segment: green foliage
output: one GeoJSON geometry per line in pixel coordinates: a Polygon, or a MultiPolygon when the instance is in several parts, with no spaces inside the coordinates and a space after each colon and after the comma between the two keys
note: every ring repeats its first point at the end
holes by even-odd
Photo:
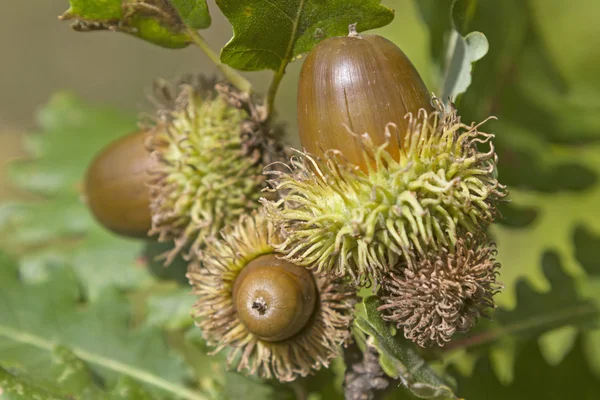
{"type": "MultiPolygon", "coordinates": [[[[500,398],[561,398],[557,395],[530,394],[542,390],[543,380],[530,380],[530,390],[523,390],[528,375],[520,367],[523,340],[536,341],[539,347],[537,363],[562,366],[568,360],[578,338],[594,371],[599,371],[598,296],[596,278],[598,253],[597,241],[600,225],[595,217],[600,199],[598,179],[600,173],[598,109],[600,94],[588,69],[599,62],[596,48],[585,42],[584,37],[592,38],[595,25],[583,23],[597,5],[582,1],[567,8],[541,1],[509,0],[501,3],[479,1],[475,10],[467,14],[468,30],[481,30],[489,40],[490,50],[473,71],[472,84],[460,100],[459,109],[465,122],[479,121],[494,113],[499,120],[486,123],[486,131],[494,132],[499,158],[499,181],[509,184],[511,204],[502,207],[503,219],[490,230],[498,248],[498,258],[502,265],[500,280],[506,288],[496,299],[502,308],[492,316],[492,322],[481,322],[476,332],[449,345],[454,351],[444,354],[445,361],[454,363],[464,376],[469,376],[476,364],[475,377],[461,380],[469,397],[478,398],[495,390],[488,377],[485,386],[472,382],[483,380],[476,358],[483,356],[499,380],[505,384],[514,380],[526,395],[513,395],[517,390],[499,390],[500,398]]],[[[450,23],[439,23],[444,19],[431,8],[432,2],[423,1],[421,10],[435,35],[448,31],[450,23]]],[[[586,365],[579,365],[580,374],[597,383],[586,365]]],[[[444,44],[436,35],[432,42],[432,49],[439,52],[444,44]]],[[[439,63],[443,63],[443,56],[432,57],[439,63]]],[[[448,9],[451,3],[447,1],[442,3],[448,9]]]]}
{"type": "Polygon", "coordinates": [[[170,0],[171,4],[176,8],[184,24],[193,29],[207,29],[211,24],[211,17],[205,0],[170,0]]]}
{"type": "Polygon", "coordinates": [[[549,366],[540,353],[539,349],[533,341],[525,342],[518,355],[515,362],[516,368],[514,382],[508,385],[497,379],[493,370],[492,361],[489,357],[485,357],[478,361],[472,376],[459,378],[458,382],[460,395],[467,399],[504,400],[528,400],[532,399],[559,400],[567,399],[590,400],[596,399],[600,389],[600,381],[590,373],[586,366],[585,357],[586,350],[581,340],[577,340],[572,350],[568,352],[563,362],[557,367],[549,366]]]}
{"type": "Polygon", "coordinates": [[[274,0],[266,2],[259,0],[244,1],[238,0],[217,0],[217,4],[233,26],[234,36],[222,50],[221,61],[236,69],[250,71],[269,69],[276,71],[283,71],[288,63],[298,56],[308,51],[318,42],[324,38],[334,36],[343,36],[348,34],[348,26],[353,23],[357,23],[357,30],[362,31],[387,25],[394,17],[393,11],[380,5],[380,0],[332,0],[328,1],[308,0],[274,0]]]}
{"type": "Polygon", "coordinates": [[[388,325],[382,319],[377,309],[381,304],[375,296],[364,298],[365,318],[359,316],[356,321],[356,326],[366,334],[373,338],[374,346],[380,354],[380,363],[385,373],[395,379],[399,379],[407,389],[419,398],[442,399],[457,399],[452,390],[444,377],[440,377],[414,349],[414,344],[390,333],[388,325]]]}
{"type": "Polygon", "coordinates": [[[489,49],[489,44],[485,35],[480,32],[468,32],[469,21],[477,7],[478,0],[455,0],[452,6],[451,12],[452,16],[452,27],[448,41],[445,70],[444,75],[444,83],[441,93],[443,101],[453,101],[460,95],[465,93],[471,82],[472,65],[486,55],[489,49]]]}
{"type": "Polygon", "coordinates": [[[64,20],[74,20],[71,26],[76,31],[110,30],[124,32],[161,46],[169,48],[180,48],[185,47],[193,41],[186,31],[187,27],[194,29],[203,29],[210,26],[211,20],[207,5],[205,0],[70,0],[70,7],[60,18],[64,20]]]}
{"type": "Polygon", "coordinates": [[[0,205],[0,234],[3,244],[3,248],[20,257],[19,263],[25,278],[39,280],[48,275],[55,266],[70,265],[85,288],[85,297],[95,298],[106,287],[130,288],[142,285],[152,279],[139,257],[144,243],[121,239],[97,225],[81,200],[81,188],[83,175],[94,154],[111,141],[135,129],[135,120],[113,110],[82,105],[73,95],[62,93],[54,96],[46,107],[40,111],[38,121],[42,132],[28,137],[29,146],[33,151],[32,158],[13,164],[10,172],[15,184],[40,196],[38,201],[4,203],[0,205]]]}
{"type": "Polygon", "coordinates": [[[476,31],[470,32],[470,24],[478,6],[478,0],[423,0],[422,2],[418,2],[422,15],[431,32],[431,42],[432,57],[438,65],[440,76],[434,92],[440,96],[443,101],[455,101],[457,97],[466,92],[471,83],[473,64],[483,58],[489,52],[489,43],[484,33],[476,31]]]}
{"type": "Polygon", "coordinates": [[[104,291],[92,304],[82,303],[78,283],[69,269],[57,269],[44,282],[28,284],[20,283],[18,267],[4,255],[0,255],[0,337],[0,365],[18,374],[23,372],[32,376],[62,395],[73,392],[94,392],[95,383],[89,368],[93,368],[93,374],[101,379],[101,387],[110,390],[116,387],[119,375],[124,375],[143,383],[150,390],[160,393],[164,390],[173,393],[188,393],[183,384],[186,372],[180,357],[167,347],[162,336],[158,330],[151,328],[130,329],[128,322],[130,315],[126,299],[113,289],[104,291]]]}

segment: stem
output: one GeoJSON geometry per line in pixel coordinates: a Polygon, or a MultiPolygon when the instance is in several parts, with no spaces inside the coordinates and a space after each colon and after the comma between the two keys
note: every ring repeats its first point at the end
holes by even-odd
{"type": "Polygon", "coordinates": [[[274,106],[274,102],[279,85],[284,75],[285,71],[285,65],[287,64],[282,63],[283,68],[281,68],[276,72],[272,81],[269,87],[267,97],[266,103],[267,107],[267,118],[271,117],[274,106]]]}
{"type": "Polygon", "coordinates": [[[249,81],[232,68],[221,62],[218,56],[210,47],[199,33],[195,30],[188,27],[187,29],[187,33],[195,44],[202,50],[217,67],[227,80],[234,86],[241,91],[250,94],[252,91],[252,86],[249,81]]]}
{"type": "Polygon", "coordinates": [[[292,57],[293,52],[293,48],[300,19],[304,6],[305,0],[301,0],[296,13],[296,16],[293,22],[292,31],[292,36],[288,44],[284,58],[283,58],[279,68],[276,72],[269,88],[266,101],[267,109],[267,118],[271,117],[274,106],[274,102],[277,91],[285,72],[286,68],[292,57]]]}
{"type": "MultiPolygon", "coordinates": [[[[109,358],[77,348],[69,347],[69,350],[77,357],[82,360],[131,377],[137,380],[162,389],[178,397],[188,400],[208,400],[205,396],[181,386],[176,385],[151,373],[109,358]]],[[[52,351],[56,345],[56,343],[34,335],[25,332],[21,332],[5,326],[0,326],[0,335],[17,342],[23,343],[49,351],[52,351]]]]}

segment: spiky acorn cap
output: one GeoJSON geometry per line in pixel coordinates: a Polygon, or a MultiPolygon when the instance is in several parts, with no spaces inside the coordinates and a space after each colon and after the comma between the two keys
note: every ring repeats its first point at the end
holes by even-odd
{"type": "Polygon", "coordinates": [[[323,273],[337,277],[348,276],[357,284],[368,285],[374,280],[378,284],[386,273],[399,262],[413,263],[414,258],[425,253],[430,249],[452,248],[457,244],[457,231],[480,232],[495,218],[497,200],[505,196],[505,189],[496,179],[496,156],[492,142],[493,135],[479,131],[480,124],[463,125],[454,107],[446,107],[434,97],[435,112],[429,113],[422,108],[416,116],[409,114],[408,132],[398,132],[392,123],[386,127],[386,137],[397,134],[397,143],[401,143],[398,160],[393,159],[387,150],[389,140],[381,146],[375,146],[368,133],[359,136],[367,172],[347,162],[339,151],[329,149],[322,160],[301,152],[292,162],[292,169],[287,173],[273,172],[272,184],[279,192],[287,194],[277,201],[264,200],[266,214],[280,229],[285,240],[275,246],[286,260],[315,269],[317,274],[323,273]],[[481,151],[478,146],[487,146],[487,150],[481,151]]]}
{"type": "Polygon", "coordinates": [[[262,173],[264,166],[281,155],[283,150],[270,130],[263,124],[264,119],[242,94],[233,92],[229,87],[216,85],[222,93],[218,96],[212,85],[208,90],[206,80],[199,83],[184,81],[175,88],[161,82],[157,89],[166,104],[158,113],[159,118],[152,131],[152,136],[148,142],[148,148],[155,160],[155,166],[151,171],[150,187],[152,222],[151,235],[157,235],[160,241],[174,241],[174,249],[167,254],[167,264],[183,249],[190,247],[192,252],[197,251],[203,245],[205,238],[215,234],[228,223],[236,220],[239,216],[257,208],[266,180],[262,173]]]}
{"type": "Polygon", "coordinates": [[[225,349],[230,350],[227,358],[228,366],[267,378],[276,378],[281,381],[289,381],[328,366],[330,360],[339,354],[340,348],[350,340],[350,330],[357,293],[344,282],[317,277],[313,277],[318,292],[316,308],[303,329],[293,336],[282,340],[263,340],[249,330],[239,318],[234,297],[236,281],[251,262],[262,256],[275,254],[271,244],[281,240],[271,223],[262,216],[255,214],[244,216],[235,224],[226,228],[219,239],[213,238],[209,239],[201,257],[202,267],[198,261],[191,264],[187,276],[198,299],[193,309],[193,314],[208,344],[216,347],[213,354],[225,349]]]}
{"type": "Polygon", "coordinates": [[[388,273],[383,281],[380,297],[384,304],[379,308],[384,319],[395,324],[397,328],[403,330],[405,337],[424,347],[433,344],[441,346],[451,340],[453,334],[470,330],[480,316],[487,316],[486,311],[495,307],[493,297],[503,286],[495,281],[500,264],[495,261],[496,250],[483,236],[477,237],[468,232],[464,237],[459,237],[452,252],[445,248],[429,252],[410,265],[402,265],[394,271],[388,273]]]}

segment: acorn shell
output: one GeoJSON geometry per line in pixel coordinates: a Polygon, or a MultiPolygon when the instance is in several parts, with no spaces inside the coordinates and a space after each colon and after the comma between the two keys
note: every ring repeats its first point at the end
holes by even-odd
{"type": "Polygon", "coordinates": [[[269,341],[280,341],[292,337],[304,328],[313,314],[317,298],[317,289],[311,273],[305,268],[277,258],[273,253],[255,258],[241,272],[235,282],[233,290],[233,299],[238,317],[248,330],[264,340],[269,341]]]}
{"type": "MultiPolygon", "coordinates": [[[[388,123],[396,123],[398,132],[406,132],[408,124],[407,113],[417,114],[420,108],[431,109],[429,92],[419,74],[407,56],[394,44],[379,35],[351,35],[346,37],[329,38],[318,44],[308,55],[301,70],[298,92],[298,127],[302,146],[310,154],[321,156],[325,150],[334,149],[341,151],[346,159],[366,171],[366,165],[360,143],[348,130],[359,135],[367,132],[377,146],[385,142],[385,128],[388,123]]],[[[399,156],[398,148],[403,140],[394,135],[390,139],[387,150],[396,161],[399,156]]]]}
{"type": "Polygon", "coordinates": [[[146,132],[140,131],[121,138],[111,143],[97,155],[88,168],[85,180],[85,197],[87,204],[97,221],[112,232],[129,237],[146,237],[151,225],[151,218],[149,206],[149,190],[146,185],[148,178],[147,171],[151,161],[144,144],[147,136],[146,132]]]}

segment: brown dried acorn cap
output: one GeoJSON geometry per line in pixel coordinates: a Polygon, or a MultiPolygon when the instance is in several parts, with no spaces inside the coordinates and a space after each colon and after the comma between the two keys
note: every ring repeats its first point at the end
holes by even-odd
{"type": "Polygon", "coordinates": [[[424,347],[434,344],[441,346],[450,341],[454,334],[470,330],[480,316],[487,316],[486,311],[495,307],[493,297],[503,286],[496,281],[500,264],[495,260],[496,250],[483,235],[478,236],[468,233],[459,238],[454,249],[441,248],[437,251],[432,251],[411,265],[403,264],[384,278],[380,295],[384,304],[379,308],[384,319],[395,324],[397,328],[403,330],[405,337],[424,347]]]}
{"type": "Polygon", "coordinates": [[[349,341],[356,293],[342,281],[315,277],[306,269],[280,260],[269,243],[279,240],[272,224],[257,214],[242,217],[239,221],[223,231],[220,239],[209,239],[201,257],[202,267],[199,262],[192,263],[187,276],[198,299],[193,309],[193,314],[209,345],[215,346],[215,353],[225,349],[229,350],[228,365],[239,371],[243,370],[268,378],[276,378],[281,381],[290,381],[329,365],[329,360],[338,355],[341,346],[349,341]],[[251,288],[242,288],[247,283],[251,288]]]}
{"type": "Polygon", "coordinates": [[[118,234],[133,237],[147,237],[151,226],[150,203],[150,197],[147,185],[149,178],[147,170],[151,167],[152,161],[145,147],[144,143],[148,136],[147,131],[140,131],[123,137],[111,143],[97,155],[88,168],[85,180],[85,201],[98,222],[108,229],[118,234]]]}

